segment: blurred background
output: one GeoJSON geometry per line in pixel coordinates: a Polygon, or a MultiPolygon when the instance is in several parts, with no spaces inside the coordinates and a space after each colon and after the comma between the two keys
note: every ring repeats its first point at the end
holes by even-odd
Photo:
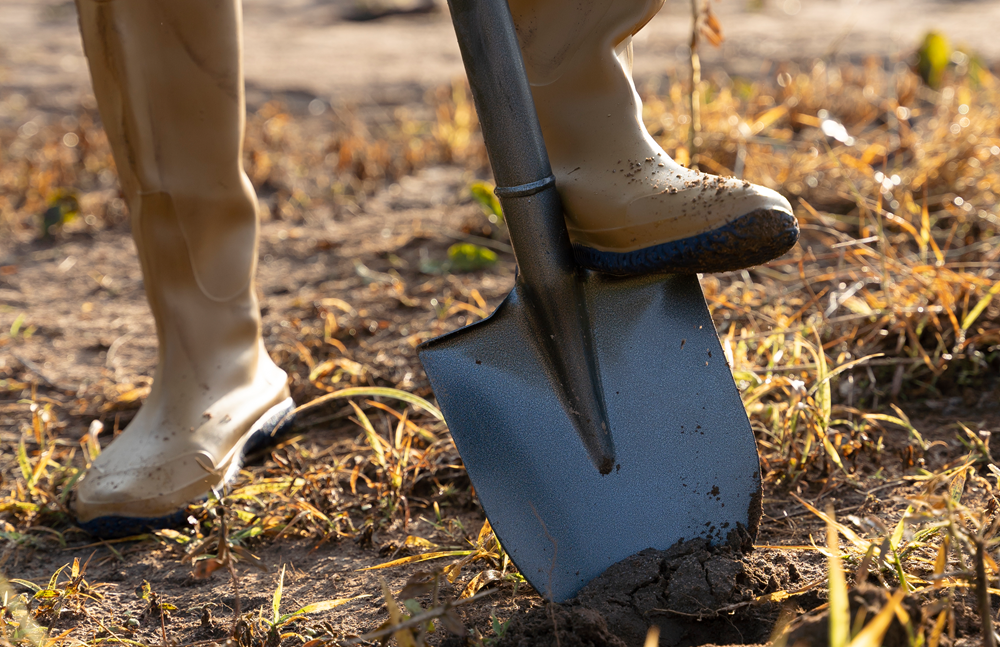
{"type": "MultiPolygon", "coordinates": [[[[399,103],[418,97],[423,89],[451,81],[462,74],[462,66],[444,0],[244,0],[246,74],[252,103],[261,98],[255,91],[297,91],[329,101],[364,100],[399,103]]],[[[770,72],[773,61],[855,60],[874,54],[892,61],[907,60],[930,29],[945,33],[952,42],[991,62],[1000,57],[1000,2],[982,0],[712,0],[711,5],[722,25],[725,39],[718,48],[705,47],[701,52],[706,74],[761,76],[770,72]]],[[[82,100],[89,101],[89,81],[76,24],[74,3],[63,0],[4,0],[0,20],[0,123],[13,118],[23,100],[37,107],[70,110],[82,100]]],[[[687,67],[692,12],[688,0],[668,0],[665,7],[635,39],[635,68],[638,81],[687,67]]]]}

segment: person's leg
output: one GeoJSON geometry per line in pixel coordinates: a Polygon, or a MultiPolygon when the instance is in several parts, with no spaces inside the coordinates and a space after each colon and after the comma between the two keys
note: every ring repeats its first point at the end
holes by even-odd
{"type": "Polygon", "coordinates": [[[291,408],[285,373],[270,360],[261,342],[259,307],[254,291],[258,228],[256,196],[241,166],[244,108],[239,0],[77,0],[81,29],[99,108],[130,210],[133,233],[159,340],[159,359],[150,395],[132,422],[98,458],[78,485],[71,505],[80,523],[99,533],[123,532],[154,519],[159,524],[180,513],[188,502],[218,486],[237,469],[243,447],[255,432],[264,431],[291,408]]]}
{"type": "Polygon", "coordinates": [[[624,274],[658,270],[690,272],[729,271],[768,261],[791,249],[797,239],[798,227],[788,202],[776,192],[734,179],[723,179],[689,170],[675,163],[649,135],[641,119],[641,103],[631,78],[630,38],[660,10],[664,0],[509,0],[545,142],[565,207],[570,235],[581,263],[594,269],[624,274]]]}

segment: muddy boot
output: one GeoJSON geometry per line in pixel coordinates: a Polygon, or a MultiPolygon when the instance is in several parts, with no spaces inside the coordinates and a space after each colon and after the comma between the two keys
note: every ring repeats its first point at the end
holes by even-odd
{"type": "Polygon", "coordinates": [[[631,37],[656,14],[664,0],[509,0],[541,127],[566,214],[568,229],[580,265],[613,274],[637,274],[654,271],[691,273],[730,271],[766,262],[788,251],[798,239],[798,225],[788,201],[774,191],[732,178],[720,178],[684,168],[672,160],[646,131],[641,118],[641,104],[631,77],[631,37]]]}
{"type": "Polygon", "coordinates": [[[130,534],[183,521],[185,506],[236,475],[244,449],[275,432],[275,426],[292,408],[286,374],[271,361],[262,344],[259,308],[254,289],[258,231],[256,196],[242,168],[242,141],[245,117],[241,56],[240,8],[237,0],[77,0],[81,28],[99,107],[129,207],[134,237],[159,340],[159,358],[150,395],[129,426],[98,457],[77,487],[70,505],[81,527],[101,536],[130,534]]]}

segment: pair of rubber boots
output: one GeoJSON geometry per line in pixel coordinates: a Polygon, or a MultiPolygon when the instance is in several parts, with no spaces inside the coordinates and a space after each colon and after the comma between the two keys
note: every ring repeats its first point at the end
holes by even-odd
{"type": "MultiPolygon", "coordinates": [[[[258,235],[257,202],[241,164],[244,111],[240,0],[77,0],[82,33],[99,107],[129,205],[134,236],[159,340],[159,359],[151,393],[133,421],[93,463],[71,497],[71,510],[82,527],[100,536],[124,535],[183,521],[186,504],[233,478],[248,447],[267,440],[293,409],[284,374],[264,350],[254,282],[258,235]]],[[[678,166],[651,138],[641,121],[641,104],[631,78],[631,37],[659,10],[663,0],[509,0],[536,106],[579,263],[592,270],[621,274],[730,271],[765,262],[785,253],[797,240],[798,228],[789,203],[774,191],[734,179],[710,176],[678,166]]]]}

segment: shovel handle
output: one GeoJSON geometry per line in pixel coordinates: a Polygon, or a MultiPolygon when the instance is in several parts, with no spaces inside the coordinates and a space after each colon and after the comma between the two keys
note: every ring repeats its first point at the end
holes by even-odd
{"type": "Polygon", "coordinates": [[[544,299],[550,292],[566,293],[565,281],[575,273],[576,267],[562,209],[534,105],[512,17],[506,0],[449,0],[452,18],[497,186],[496,193],[502,203],[522,282],[544,299]]]}
{"type": "Polygon", "coordinates": [[[583,284],[584,276],[575,263],[561,203],[548,158],[507,0],[449,0],[454,25],[495,178],[519,271],[515,289],[527,313],[531,329],[523,331],[525,339],[539,347],[548,379],[598,471],[608,475],[615,465],[615,452],[602,391],[583,284]]]}
{"type": "Polygon", "coordinates": [[[551,176],[551,169],[534,105],[510,11],[506,0],[449,0],[452,18],[494,174],[498,187],[517,187],[541,181],[551,176]]]}

